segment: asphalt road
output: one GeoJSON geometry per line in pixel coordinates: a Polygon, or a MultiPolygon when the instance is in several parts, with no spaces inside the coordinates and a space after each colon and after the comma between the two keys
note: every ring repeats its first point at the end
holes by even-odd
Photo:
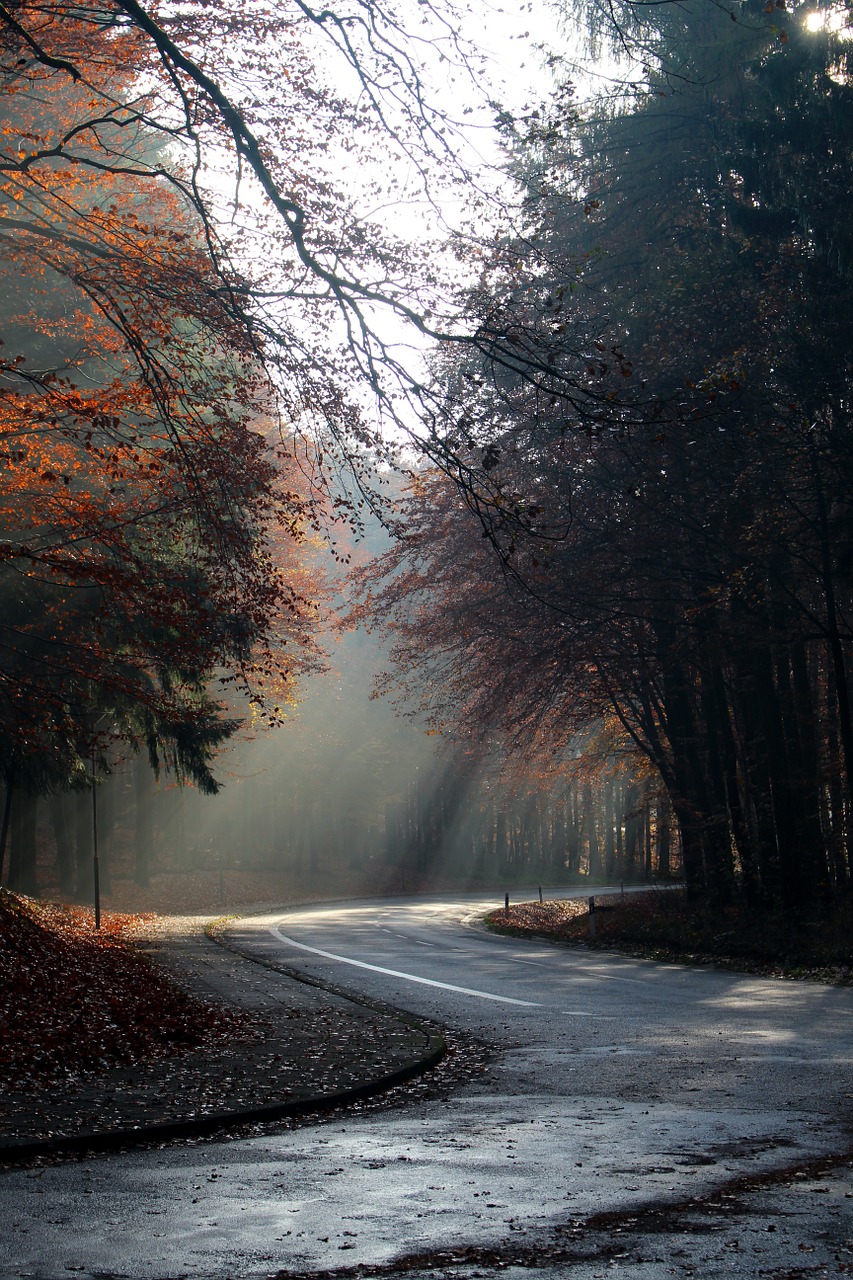
{"type": "Polygon", "coordinates": [[[519,1269],[585,1280],[615,1266],[623,1277],[844,1275],[853,1269],[853,1180],[846,1164],[818,1176],[807,1162],[849,1150],[853,1084],[853,994],[850,990],[666,965],[495,937],[474,923],[488,904],[474,900],[400,900],[300,910],[242,922],[230,931],[242,948],[485,1039],[499,1050],[485,1074],[449,1096],[253,1139],[124,1155],[1,1176],[3,1276],[234,1277],[378,1267],[406,1255],[424,1255],[424,1274],[434,1274],[431,1250],[456,1251],[448,1274],[489,1275],[516,1257],[519,1269]],[[701,1230],[683,1215],[722,1187],[734,1206],[737,1181],[749,1187],[739,1218],[705,1208],[701,1230]],[[628,1251],[616,1249],[613,1225],[580,1230],[590,1216],[613,1211],[635,1231],[628,1251]],[[670,1213],[669,1227],[647,1231],[650,1211],[670,1213]],[[798,1169],[776,1186],[769,1174],[798,1169]]]}

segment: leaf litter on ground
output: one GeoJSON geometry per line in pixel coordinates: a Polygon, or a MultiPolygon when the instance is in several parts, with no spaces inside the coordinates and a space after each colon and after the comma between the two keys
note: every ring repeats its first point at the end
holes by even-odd
{"type": "Polygon", "coordinates": [[[257,1036],[256,1021],[242,1012],[211,1004],[185,992],[132,944],[151,927],[150,917],[104,912],[97,930],[91,909],[46,903],[0,891],[0,1091],[19,1090],[38,1083],[49,1084],[189,1051],[203,1044],[257,1036]]]}
{"type": "Polygon", "coordinates": [[[655,960],[722,967],[771,977],[803,978],[834,984],[853,984],[852,903],[845,904],[826,919],[816,912],[761,917],[739,905],[713,912],[688,902],[683,888],[664,886],[631,893],[596,894],[573,899],[520,903],[490,912],[485,919],[490,930],[519,937],[539,937],[560,944],[612,950],[655,960]],[[595,936],[591,934],[589,900],[595,896],[595,936]]]}

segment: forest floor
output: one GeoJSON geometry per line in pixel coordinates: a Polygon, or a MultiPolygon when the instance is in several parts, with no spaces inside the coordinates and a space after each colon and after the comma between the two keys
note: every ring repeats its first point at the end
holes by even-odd
{"type": "MultiPolygon", "coordinates": [[[[195,1054],[222,1056],[238,1045],[248,1054],[268,1037],[269,1029],[257,1011],[246,1011],[187,992],[156,963],[159,941],[202,930],[204,921],[282,904],[295,905],[331,897],[329,870],[308,868],[277,871],[230,868],[160,872],[143,888],[127,876],[114,875],[102,898],[101,926],[96,930],[93,908],[0,892],[0,1093],[76,1089],[112,1070],[132,1071],[144,1063],[165,1070],[165,1062],[195,1054]]],[[[335,899],[451,888],[407,875],[402,885],[399,869],[379,868],[373,872],[340,870],[333,879],[335,899]]],[[[58,886],[45,883],[44,894],[58,893],[58,886]]],[[[503,892],[494,891],[498,903],[503,892]]]]}
{"type": "Polygon", "coordinates": [[[587,898],[523,903],[490,912],[485,921],[492,931],[519,937],[534,937],[565,945],[580,945],[669,962],[715,966],[772,977],[808,979],[835,984],[853,984],[853,906],[850,902],[823,918],[816,912],[795,917],[759,919],[736,907],[725,913],[711,913],[689,906],[682,888],[660,887],[642,893],[595,895],[594,937],[587,898]]]}
{"type": "Polygon", "coordinates": [[[207,1002],[184,991],[136,946],[155,929],[155,917],[104,912],[97,930],[91,909],[47,903],[0,890],[0,1078],[6,1087],[22,1088],[74,1080],[117,1066],[124,1067],[236,1038],[250,1040],[258,1035],[256,1020],[245,1013],[207,1002]]]}

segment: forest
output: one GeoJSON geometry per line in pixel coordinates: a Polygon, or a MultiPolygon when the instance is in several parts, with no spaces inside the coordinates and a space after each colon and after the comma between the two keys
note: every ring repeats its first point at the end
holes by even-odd
{"type": "Polygon", "coordinates": [[[853,236],[848,188],[853,148],[853,27],[847,5],[766,0],[556,1],[542,8],[524,105],[485,88],[479,50],[451,4],[333,6],[141,5],[134,0],[22,0],[0,7],[0,432],[0,769],[3,792],[0,874],[15,891],[91,894],[92,812],[100,805],[104,865],[126,866],[140,888],[166,867],[342,868],[403,890],[446,877],[469,881],[682,879],[692,903],[771,915],[833,909],[848,901],[853,870],[853,715],[851,711],[853,236]],[[410,202],[420,212],[416,234],[390,214],[410,202]]]}

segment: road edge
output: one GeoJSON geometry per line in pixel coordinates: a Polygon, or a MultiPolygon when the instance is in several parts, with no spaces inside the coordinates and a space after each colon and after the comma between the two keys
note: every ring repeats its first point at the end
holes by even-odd
{"type": "Polygon", "coordinates": [[[86,1130],[73,1134],[0,1144],[0,1166],[26,1163],[43,1156],[70,1154],[97,1154],[115,1152],[187,1138],[201,1138],[246,1126],[322,1114],[377,1096],[424,1074],[436,1067],[446,1056],[447,1044],[443,1035],[402,1011],[375,1002],[250,953],[222,935],[223,928],[249,916],[240,916],[221,921],[213,920],[204,925],[204,934],[211,941],[246,961],[283,974],[291,979],[326,991],[398,1022],[424,1036],[426,1049],[419,1057],[394,1070],[345,1089],[308,1098],[227,1111],[104,1131],[86,1130]]]}

